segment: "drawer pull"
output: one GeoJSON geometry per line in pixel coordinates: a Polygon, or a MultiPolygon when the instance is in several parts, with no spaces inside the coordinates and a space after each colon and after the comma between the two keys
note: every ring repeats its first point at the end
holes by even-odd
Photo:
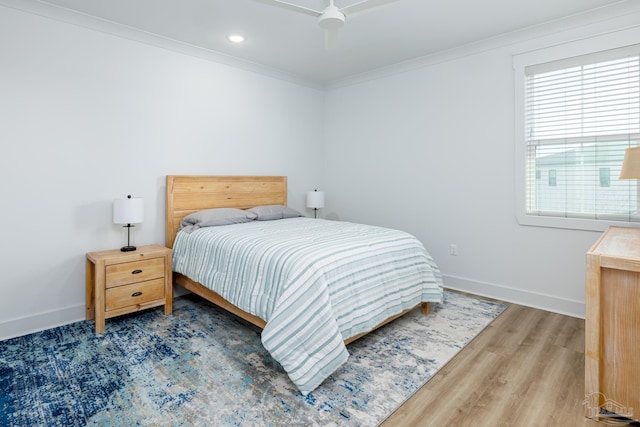
{"type": "Polygon", "coordinates": [[[142,270],[138,269],[134,270],[133,269],[132,274],[137,274],[142,273],[142,270]]]}
{"type": "Polygon", "coordinates": [[[136,292],[131,295],[133,297],[137,297],[142,295],[142,292],[136,292]]]}

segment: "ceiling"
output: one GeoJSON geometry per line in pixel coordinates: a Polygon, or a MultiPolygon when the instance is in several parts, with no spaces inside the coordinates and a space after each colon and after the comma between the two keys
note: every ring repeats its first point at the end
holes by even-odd
{"type": "MultiPolygon", "coordinates": [[[[147,36],[155,35],[193,47],[254,63],[321,85],[356,75],[494,37],[626,1],[614,0],[400,0],[373,8],[348,18],[340,32],[337,46],[329,51],[325,47],[324,34],[314,17],[275,7],[252,0],[26,0],[55,8],[59,12],[100,18],[101,23],[139,30],[147,36]],[[247,40],[239,45],[230,43],[226,38],[230,33],[242,33],[247,40]]],[[[328,0],[287,0],[288,2],[319,10],[323,10],[328,0]]],[[[362,0],[335,0],[338,8],[357,3],[362,0]]]]}

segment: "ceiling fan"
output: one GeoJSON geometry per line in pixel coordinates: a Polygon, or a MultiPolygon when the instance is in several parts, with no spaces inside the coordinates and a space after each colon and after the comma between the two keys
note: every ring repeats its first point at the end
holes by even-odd
{"type": "Polygon", "coordinates": [[[254,0],[267,4],[282,8],[317,17],[319,26],[325,30],[325,43],[327,48],[334,47],[337,41],[338,30],[345,24],[346,18],[358,13],[383,4],[390,3],[398,0],[364,0],[342,8],[338,8],[334,3],[334,0],[328,0],[328,4],[326,8],[320,11],[295,4],[277,0],[254,0]]]}

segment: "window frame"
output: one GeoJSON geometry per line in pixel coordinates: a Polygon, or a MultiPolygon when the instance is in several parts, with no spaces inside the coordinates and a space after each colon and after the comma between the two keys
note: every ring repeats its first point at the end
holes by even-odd
{"type": "Polygon", "coordinates": [[[525,68],[550,62],[567,60],[585,55],[593,55],[602,52],[605,56],[609,50],[634,48],[640,45],[636,43],[630,43],[622,37],[606,37],[598,36],[513,55],[514,82],[515,144],[515,185],[516,219],[519,225],[583,230],[592,231],[603,231],[612,226],[626,226],[639,227],[640,223],[632,220],[617,220],[561,217],[533,215],[528,214],[526,210],[527,163],[529,160],[527,156],[525,107],[526,97],[526,77],[525,68]]]}

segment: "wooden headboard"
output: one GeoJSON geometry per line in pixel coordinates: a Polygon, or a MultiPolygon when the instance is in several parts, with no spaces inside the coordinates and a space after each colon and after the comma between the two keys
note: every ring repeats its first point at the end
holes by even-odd
{"type": "Polygon", "coordinates": [[[227,207],[245,209],[261,205],[287,205],[287,176],[208,176],[186,175],[167,175],[166,180],[166,218],[165,222],[166,236],[166,246],[172,248],[182,218],[194,212],[205,209],[227,207]]]}

